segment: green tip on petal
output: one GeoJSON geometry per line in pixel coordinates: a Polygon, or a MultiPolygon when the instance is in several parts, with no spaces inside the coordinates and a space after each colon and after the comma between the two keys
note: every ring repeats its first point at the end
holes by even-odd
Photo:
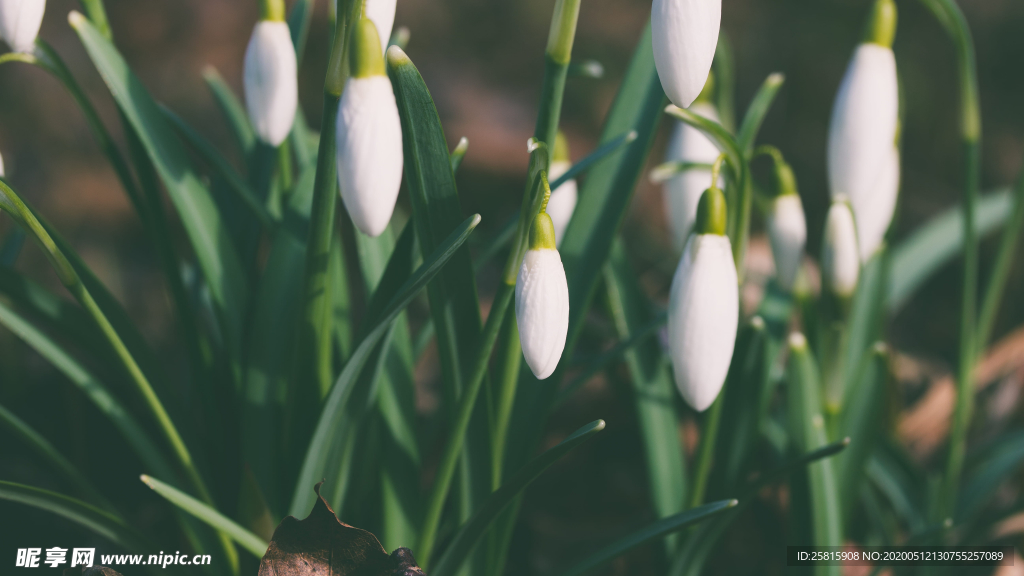
{"type": "Polygon", "coordinates": [[[876,0],[874,4],[864,37],[865,43],[872,43],[891,48],[895,37],[897,26],[897,9],[894,0],[876,0]]]}
{"type": "Polygon", "coordinates": [[[722,191],[715,186],[706,190],[700,198],[697,209],[696,222],[694,231],[699,234],[709,234],[724,235],[726,230],[727,216],[727,209],[726,200],[722,191]]]}
{"type": "Polygon", "coordinates": [[[715,80],[713,71],[709,71],[704,87],[695,100],[695,102],[702,102],[709,103],[713,102],[713,98],[715,87],[715,80]]]}
{"type": "Polygon", "coordinates": [[[267,21],[284,22],[286,18],[286,10],[284,0],[261,0],[261,20],[267,21]]]}
{"type": "Polygon", "coordinates": [[[383,56],[381,51],[379,34],[373,22],[367,18],[361,18],[353,30],[351,41],[350,61],[351,75],[356,78],[363,78],[375,76],[386,76],[386,71],[383,56]]]}
{"type": "Polygon", "coordinates": [[[553,223],[549,215],[545,212],[540,212],[535,219],[530,231],[529,242],[529,250],[536,250],[545,249],[556,250],[556,238],[553,223]]]}
{"type": "Polygon", "coordinates": [[[564,161],[568,162],[571,161],[568,141],[564,133],[560,129],[556,135],[555,141],[552,153],[552,161],[556,162],[560,161],[564,161]]]}

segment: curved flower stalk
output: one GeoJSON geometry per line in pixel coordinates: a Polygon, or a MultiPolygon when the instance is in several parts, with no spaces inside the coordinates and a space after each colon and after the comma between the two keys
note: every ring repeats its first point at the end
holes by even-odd
{"type": "Polygon", "coordinates": [[[777,281],[784,290],[791,291],[800,268],[807,235],[806,221],[801,199],[798,193],[795,177],[790,166],[780,156],[775,158],[775,172],[777,193],[769,205],[766,223],[776,269],[777,281]]]}
{"type": "Polygon", "coordinates": [[[899,152],[895,149],[898,127],[898,107],[899,101],[896,62],[891,48],[896,29],[896,8],[893,0],[876,0],[863,43],[856,50],[847,70],[837,95],[832,114],[828,145],[828,167],[832,198],[844,195],[850,200],[860,231],[860,253],[864,259],[869,258],[877,249],[892,218],[898,190],[899,172],[899,152]]]}
{"type": "Polygon", "coordinates": [[[390,221],[400,188],[403,168],[403,149],[401,126],[396,102],[391,83],[387,76],[376,27],[372,21],[363,17],[353,31],[350,66],[352,74],[347,81],[339,105],[337,125],[337,162],[340,194],[354,224],[365,234],[375,237],[382,233],[390,221]]]}
{"type": "Polygon", "coordinates": [[[827,289],[837,296],[844,299],[852,297],[857,285],[860,269],[860,262],[855,218],[849,203],[843,196],[833,201],[828,213],[824,231],[821,262],[823,283],[827,289]]]}
{"type": "Polygon", "coordinates": [[[248,113],[256,133],[261,140],[274,147],[279,146],[289,134],[293,125],[298,103],[297,60],[288,25],[284,20],[284,0],[264,0],[262,18],[256,25],[247,48],[244,61],[244,86],[248,113]]]}
{"type": "Polygon", "coordinates": [[[564,349],[569,324],[569,297],[566,277],[559,253],[556,248],[555,231],[551,217],[542,210],[535,219],[530,232],[529,248],[525,255],[516,280],[515,291],[515,311],[522,350],[527,363],[537,378],[542,380],[547,378],[555,371],[564,349]]]}
{"type": "Polygon", "coordinates": [[[0,36],[10,47],[14,52],[32,53],[45,11],[46,0],[0,0],[0,36]]]}
{"type": "Polygon", "coordinates": [[[734,349],[739,315],[738,279],[729,238],[725,235],[727,218],[725,199],[721,190],[713,185],[702,196],[698,206],[696,226],[687,243],[671,285],[668,319],[669,349],[677,387],[686,402],[700,413],[712,405],[724,385],[734,349]]]}
{"type": "Polygon", "coordinates": [[[718,41],[721,16],[721,0],[654,0],[651,15],[651,30],[655,65],[664,91],[673,104],[681,108],[688,108],[698,96],[708,78],[718,41]]]}
{"type": "MultiPolygon", "coordinates": [[[[698,203],[703,193],[711,184],[711,174],[707,170],[695,168],[684,171],[665,182],[664,197],[674,244],[677,250],[682,250],[687,242],[696,217],[698,203]]],[[[720,153],[715,144],[700,131],[686,123],[677,120],[666,154],[666,162],[678,162],[708,164],[714,163],[720,153]]],[[[694,113],[718,123],[719,117],[714,106],[702,97],[688,109],[694,113]]]]}
{"type": "MultiPolygon", "coordinates": [[[[569,180],[552,191],[546,210],[552,221],[556,240],[556,246],[560,246],[563,235],[577,204],[578,196],[577,182],[573,180],[569,180]]],[[[549,170],[549,176],[552,181],[556,180],[568,171],[572,166],[567,139],[563,133],[559,131],[556,138],[549,170]]]]}

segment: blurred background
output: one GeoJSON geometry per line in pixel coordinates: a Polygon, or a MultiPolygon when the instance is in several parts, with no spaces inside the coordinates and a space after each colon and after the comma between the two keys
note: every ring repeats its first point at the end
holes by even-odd
{"type": "MultiPolygon", "coordinates": [[[[411,29],[408,51],[432,91],[450,144],[466,135],[471,146],[457,178],[465,212],[483,214],[480,238],[492,236],[519,206],[527,159],[525,142],[533,132],[552,0],[399,0],[396,25],[411,29]]],[[[122,303],[169,367],[182,357],[158,265],[140,223],[71,97],[45,72],[19,63],[0,66],[0,148],[9,181],[61,231],[122,303]]],[[[778,146],[796,171],[808,219],[810,254],[816,254],[828,199],[824,152],[832,101],[854,46],[859,42],[868,0],[724,0],[722,21],[735,55],[737,115],[769,73],[784,72],[787,79],[758,140],[778,146]]],[[[599,416],[609,421],[608,431],[552,468],[528,493],[510,557],[511,573],[543,574],[651,519],[640,441],[622,370],[612,370],[595,378],[551,419],[550,443],[599,416]]],[[[242,57],[259,9],[256,0],[106,0],[116,43],[151,92],[224,150],[232,150],[229,131],[201,78],[205,66],[214,66],[241,95],[242,57]]],[[[903,98],[903,185],[894,235],[897,239],[959,200],[962,180],[953,49],[934,19],[916,2],[902,0],[895,47],[903,98]]],[[[159,531],[169,508],[136,479],[142,469],[109,426],[57,372],[0,327],[0,402],[49,438],[79,467],[110,480],[101,490],[120,491],[139,502],[131,516],[159,531]]],[[[1018,177],[1024,156],[1024,3],[1018,0],[965,0],[960,3],[971,25],[977,49],[983,116],[983,191],[1008,186],[1018,177]]],[[[650,12],[650,0],[583,0],[573,57],[599,60],[606,70],[603,79],[569,79],[562,125],[577,161],[594,148],[606,113],[650,12]]],[[[945,377],[955,357],[960,284],[958,263],[944,268],[888,325],[905,393],[911,400],[945,377]]],[[[655,301],[664,302],[675,263],[659,189],[642,177],[622,230],[637,274],[655,301]]],[[[50,0],[40,36],[62,55],[116,137],[121,138],[118,116],[109,95],[67,23],[66,14],[81,7],[73,0],[50,0]]],[[[0,502],[0,541],[11,546],[105,546],[104,542],[52,516],[0,502]]],[[[318,0],[300,78],[301,105],[312,126],[319,126],[322,80],[327,58],[327,0],[318,0]]],[[[764,573],[763,558],[774,558],[785,542],[744,541],[742,520],[729,538],[743,554],[724,554],[712,564],[723,573],[764,573]]],[[[46,487],[55,484],[25,449],[0,437],[0,478],[46,487]]],[[[996,329],[996,341],[1024,321],[1024,266],[1015,267],[996,329]]],[[[64,292],[37,249],[26,245],[17,267],[59,294],[64,292]]],[[[653,547],[640,547],[605,569],[608,574],[653,574],[653,547]]],[[[436,408],[433,383],[438,371],[429,358],[417,369],[422,386],[419,409],[426,416],[436,408]]],[[[750,267],[771,270],[766,241],[755,235],[750,267]]],[[[783,520],[767,505],[748,512],[750,522],[774,525],[783,520]]],[[[485,299],[497,283],[497,270],[483,269],[478,278],[485,299]]],[[[661,161],[670,125],[666,117],[650,165],[661,161]]],[[[692,448],[697,436],[692,414],[686,414],[680,431],[692,448]]],[[[613,333],[605,318],[594,314],[594,341],[613,333]]],[[[982,273],[992,261],[994,241],[983,243],[982,273]]],[[[1007,418],[1021,419],[1015,396],[1007,418]]],[[[0,234],[10,230],[10,221],[0,216],[0,234]]],[[[914,454],[927,462],[934,446],[914,454]]],[[[1014,377],[1024,381],[1020,362],[1014,377]]]]}

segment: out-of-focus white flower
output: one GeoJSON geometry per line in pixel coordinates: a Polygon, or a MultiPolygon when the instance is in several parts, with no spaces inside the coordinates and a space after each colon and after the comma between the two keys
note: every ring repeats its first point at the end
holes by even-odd
{"type": "Polygon", "coordinates": [[[833,107],[827,151],[830,186],[833,198],[845,195],[853,207],[860,235],[861,256],[866,259],[874,253],[891,221],[896,203],[899,177],[899,154],[896,145],[899,100],[896,62],[891,48],[896,26],[896,7],[892,0],[876,0],[864,42],[858,46],[844,76],[833,107]]]}
{"type": "MultiPolygon", "coordinates": [[[[392,33],[396,12],[397,0],[365,0],[364,11],[364,16],[372,21],[377,28],[382,54],[386,52],[392,33]]],[[[336,15],[338,8],[338,0],[334,0],[334,10],[336,15]]]]}
{"type": "MultiPolygon", "coordinates": [[[[560,246],[565,230],[575,209],[578,198],[577,182],[572,178],[552,191],[546,210],[552,221],[556,240],[556,246],[560,246]]],[[[554,182],[569,170],[572,165],[567,140],[562,132],[558,132],[552,154],[552,159],[548,173],[549,182],[554,182]]]]}
{"type": "Polygon", "coordinates": [[[664,91],[673,104],[681,108],[688,108],[702,90],[711,68],[718,40],[721,15],[721,0],[654,0],[651,15],[651,30],[655,65],[664,91]]]}
{"type": "Polygon", "coordinates": [[[337,123],[337,164],[340,194],[354,224],[365,234],[375,237],[382,233],[390,221],[400,188],[403,166],[402,131],[395,98],[390,80],[387,76],[375,26],[369,19],[362,18],[353,32],[351,75],[347,81],[340,101],[337,123]]]}
{"type": "Polygon", "coordinates": [[[886,232],[891,224],[896,208],[900,183],[900,152],[896,146],[892,146],[874,185],[867,193],[849,198],[856,219],[861,261],[865,262],[872,257],[882,244],[886,232]]]}
{"type": "Polygon", "coordinates": [[[823,281],[828,289],[838,296],[845,298],[852,296],[856,288],[860,269],[860,262],[855,218],[848,202],[843,196],[833,201],[828,213],[824,231],[821,260],[823,281]]]}
{"type": "Polygon", "coordinates": [[[365,16],[371,20],[377,26],[382,53],[386,51],[391,36],[395,18],[397,0],[366,0],[365,7],[365,16]]]}
{"type": "Polygon", "coordinates": [[[0,0],[0,37],[16,52],[32,53],[35,43],[45,11],[46,0],[0,0]]]}
{"type": "Polygon", "coordinates": [[[725,381],[734,349],[739,315],[738,279],[729,239],[725,234],[725,200],[720,189],[711,188],[701,197],[697,224],[686,245],[671,285],[668,320],[668,341],[676,384],[685,401],[697,411],[704,411],[715,401],[725,381]]]}
{"type": "Polygon", "coordinates": [[[0,177],[4,177],[6,175],[5,172],[4,164],[2,155],[0,155],[0,177]]]}
{"type": "Polygon", "coordinates": [[[526,253],[516,280],[515,293],[516,318],[520,336],[520,342],[527,364],[538,379],[547,379],[555,370],[563,352],[568,329],[569,313],[569,298],[566,278],[560,256],[555,246],[554,228],[550,217],[541,211],[531,228],[529,249],[526,253]]]}
{"type": "Polygon", "coordinates": [[[767,227],[776,269],[776,274],[779,285],[787,291],[791,290],[801,264],[807,234],[805,216],[800,197],[794,193],[781,194],[773,199],[767,219],[767,227]]]}
{"type": "MultiPolygon", "coordinates": [[[[696,216],[697,206],[702,194],[711,184],[711,174],[709,170],[691,169],[674,176],[664,183],[664,197],[674,244],[678,250],[682,250],[687,241],[696,216]]],[[[683,122],[677,120],[666,154],[666,162],[686,162],[712,164],[720,154],[719,150],[703,133],[683,122]]],[[[690,111],[717,122],[719,117],[713,105],[704,101],[699,101],[690,106],[690,111]]]]}
{"type": "Polygon", "coordinates": [[[248,113],[256,133],[261,140],[275,147],[280,145],[291,131],[298,103],[297,70],[297,60],[288,25],[284,21],[261,20],[255,27],[245,55],[244,66],[244,86],[248,113]]]}

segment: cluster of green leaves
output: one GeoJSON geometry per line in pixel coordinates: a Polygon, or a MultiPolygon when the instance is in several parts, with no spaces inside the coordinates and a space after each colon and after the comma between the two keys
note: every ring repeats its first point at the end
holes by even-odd
{"type": "MultiPolygon", "coordinates": [[[[245,564],[235,547],[258,558],[266,551],[272,528],[286,515],[303,517],[315,502],[314,484],[326,477],[321,494],[345,521],[373,530],[387,547],[410,546],[429,575],[503,574],[522,493],[545,469],[606,426],[598,419],[538,456],[537,450],[551,411],[595,373],[625,364],[643,439],[653,523],[600,548],[563,571],[577,576],[650,539],[663,538],[662,563],[672,574],[699,574],[731,524],[768,484],[789,480],[793,542],[839,545],[847,538],[890,542],[896,525],[912,538],[923,538],[945,525],[922,496],[925,475],[900,454],[884,427],[890,375],[888,350],[881,342],[886,316],[896,311],[929,276],[982,234],[1006,224],[999,258],[982,308],[980,346],[987,340],[1024,216],[1024,182],[943,214],[864,266],[856,295],[848,303],[784,292],[771,283],[757,312],[742,322],[724,392],[701,420],[701,445],[689,464],[678,433],[684,410],[677,398],[667,358],[655,334],[666,317],[641,289],[618,231],[666,109],[648,28],[641,37],[594,152],[549,186],[548,147],[557,131],[565,84],[575,71],[594,67],[569,61],[579,0],[557,1],[542,95],[520,212],[473,257],[466,242],[481,218],[462,214],[454,175],[468,147],[464,140],[450,153],[434,103],[415,65],[399,50],[389,51],[388,68],[402,123],[410,218],[397,217],[379,238],[363,236],[337,210],[334,121],[344,82],[349,26],[361,3],[350,0],[339,7],[319,129],[312,129],[300,112],[288,141],[276,152],[257,141],[240,102],[213,68],[203,75],[234,136],[235,153],[222,153],[197,130],[155,101],[115,47],[101,1],[91,0],[69,20],[116,102],[128,145],[126,158],[56,52],[40,40],[36,53],[0,56],[0,62],[25,62],[46,69],[72,93],[146,229],[166,280],[190,363],[183,396],[118,302],[46,220],[0,180],[0,207],[14,219],[19,233],[35,240],[78,305],[70,304],[12,268],[17,249],[0,253],[0,322],[61,371],[112,422],[145,467],[143,481],[173,506],[176,523],[191,546],[226,560],[210,573],[237,575],[245,564]],[[560,248],[570,292],[570,329],[562,361],[552,378],[540,383],[522,364],[511,299],[530,226],[549,190],[586,171],[580,198],[560,248]],[[441,371],[441,407],[430,427],[416,414],[413,367],[434,340],[441,371]],[[620,340],[583,367],[572,363],[589,313],[608,316],[620,340]],[[483,320],[475,277],[483,262],[506,254],[490,311],[483,320]],[[416,333],[405,308],[425,290],[429,316],[416,333]],[[433,443],[444,446],[427,491],[420,485],[433,443]],[[175,219],[163,212],[162,189],[172,201],[175,219]],[[797,316],[807,337],[787,334],[797,316]],[[176,248],[179,221],[190,250],[176,248]],[[196,406],[176,406],[179,397],[195,398],[196,406]],[[244,159],[244,171],[227,159],[236,154],[244,159]],[[142,403],[141,415],[125,407],[142,403]]],[[[722,150],[728,171],[729,233],[741,272],[758,189],[750,172],[758,131],[785,79],[778,73],[767,78],[736,127],[733,122],[731,50],[723,36],[714,62],[721,124],[671,106],[667,113],[701,131],[722,150]]],[[[128,525],[122,510],[44,438],[2,406],[0,422],[54,470],[78,498],[0,481],[0,497],[49,510],[132,550],[149,553],[153,546],[128,525]]],[[[1016,435],[1001,438],[968,469],[955,520],[982,528],[1003,517],[986,509],[988,494],[1024,460],[1016,435]]],[[[288,21],[300,57],[311,20],[313,0],[298,0],[288,21]]],[[[945,0],[932,0],[941,15],[949,10],[945,0]]]]}

